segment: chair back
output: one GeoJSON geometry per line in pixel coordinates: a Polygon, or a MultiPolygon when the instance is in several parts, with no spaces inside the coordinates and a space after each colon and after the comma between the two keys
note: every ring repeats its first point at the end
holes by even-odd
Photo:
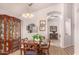
{"type": "Polygon", "coordinates": [[[24,43],[24,53],[25,55],[28,51],[32,51],[37,52],[37,45],[34,43],[30,44],[32,43],[27,44],[29,43],[24,43]]]}
{"type": "Polygon", "coordinates": [[[21,39],[20,42],[20,48],[23,48],[24,44],[22,44],[26,41],[23,39],[21,39]]]}
{"type": "Polygon", "coordinates": [[[23,50],[25,55],[26,51],[27,47],[28,47],[26,43],[23,43],[23,50]]]}
{"type": "Polygon", "coordinates": [[[25,39],[21,39],[21,43],[24,43],[25,41],[25,39]]]}

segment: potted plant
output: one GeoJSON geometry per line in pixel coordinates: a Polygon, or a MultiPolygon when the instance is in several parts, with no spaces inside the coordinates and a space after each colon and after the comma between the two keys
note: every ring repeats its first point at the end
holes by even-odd
{"type": "Polygon", "coordinates": [[[38,41],[42,41],[42,38],[43,36],[39,34],[36,34],[32,36],[33,40],[38,41]]]}

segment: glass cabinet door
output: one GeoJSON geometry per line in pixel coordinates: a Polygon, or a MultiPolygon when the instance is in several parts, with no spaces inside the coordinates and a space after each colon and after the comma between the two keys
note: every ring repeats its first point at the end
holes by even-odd
{"type": "MultiPolygon", "coordinates": [[[[16,39],[19,39],[21,36],[21,30],[20,25],[21,27],[20,21],[16,21],[15,31],[16,37],[16,39]]],[[[17,20],[18,20],[18,19],[17,18],[17,20]]]]}
{"type": "Polygon", "coordinates": [[[1,49],[0,49],[2,53],[4,50],[4,21],[2,16],[0,16],[0,44],[1,42],[0,46],[1,44],[1,49]]]}
{"type": "Polygon", "coordinates": [[[13,25],[12,27],[13,23],[12,18],[10,20],[10,40],[12,39],[13,27],[12,29],[13,25]]]}
{"type": "Polygon", "coordinates": [[[13,19],[13,29],[12,33],[13,31],[12,35],[13,39],[16,39],[15,30],[16,26],[15,25],[16,23],[13,19]]]}
{"type": "Polygon", "coordinates": [[[9,41],[8,43],[9,35],[9,21],[7,17],[6,20],[7,18],[6,23],[6,49],[7,53],[9,50],[8,46],[9,48],[9,41]]]}

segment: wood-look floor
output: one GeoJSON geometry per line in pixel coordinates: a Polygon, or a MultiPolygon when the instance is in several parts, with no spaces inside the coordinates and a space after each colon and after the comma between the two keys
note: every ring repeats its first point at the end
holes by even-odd
{"type": "MultiPolygon", "coordinates": [[[[74,53],[74,47],[73,46],[65,48],[58,48],[60,47],[51,46],[50,49],[50,55],[73,55],[74,53]]],[[[10,54],[11,55],[20,55],[20,50],[17,51],[10,54]]]]}
{"type": "Polygon", "coordinates": [[[72,46],[65,48],[61,48],[53,46],[51,46],[50,49],[50,55],[73,55],[74,53],[74,47],[72,46]]]}

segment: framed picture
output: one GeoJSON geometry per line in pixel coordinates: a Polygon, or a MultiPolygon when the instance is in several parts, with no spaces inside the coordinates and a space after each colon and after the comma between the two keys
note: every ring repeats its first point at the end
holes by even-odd
{"type": "Polygon", "coordinates": [[[38,31],[38,27],[34,24],[28,24],[28,26],[26,26],[26,28],[29,34],[30,33],[37,33],[38,31]]]}
{"type": "Polygon", "coordinates": [[[46,27],[46,20],[40,20],[40,26],[39,27],[40,31],[45,31],[46,27]]]}
{"type": "Polygon", "coordinates": [[[57,30],[57,26],[50,26],[50,32],[54,32],[52,31],[56,32],[57,30]]]}

